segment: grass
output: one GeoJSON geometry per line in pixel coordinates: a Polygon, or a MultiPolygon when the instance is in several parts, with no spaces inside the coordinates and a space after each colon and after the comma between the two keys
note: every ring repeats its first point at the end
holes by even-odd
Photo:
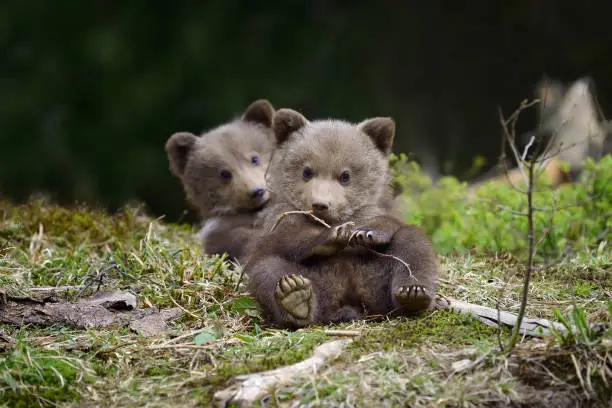
{"type": "MultiPolygon", "coordinates": [[[[195,235],[195,227],[174,225],[148,217],[140,207],[127,207],[113,215],[83,206],[66,208],[38,199],[19,206],[0,201],[0,287],[12,294],[28,294],[33,287],[68,286],[60,295],[70,301],[102,290],[119,288],[137,294],[140,307],[180,307],[186,312],[165,334],[149,338],[140,337],[128,329],[109,330],[0,326],[0,406],[120,407],[211,406],[213,394],[234,375],[265,370],[304,360],[316,346],[334,338],[325,331],[331,327],[316,326],[294,332],[267,328],[243,283],[237,286],[240,271],[221,258],[202,255],[195,235]]],[[[274,391],[267,405],[288,406],[297,399],[303,406],[405,406],[424,407],[555,406],[606,406],[612,397],[612,333],[603,326],[600,332],[579,331],[570,335],[559,334],[543,340],[524,340],[511,357],[499,350],[500,338],[506,341],[510,331],[502,331],[451,311],[435,311],[416,318],[395,318],[380,322],[360,322],[333,327],[360,332],[340,358],[317,375],[294,379],[290,384],[274,391]]],[[[612,254],[605,240],[536,273],[532,284],[527,315],[565,321],[610,322],[609,302],[612,297],[612,254]]],[[[439,256],[442,268],[441,293],[458,299],[517,312],[523,265],[518,253],[473,253],[463,251],[439,256]]]]}

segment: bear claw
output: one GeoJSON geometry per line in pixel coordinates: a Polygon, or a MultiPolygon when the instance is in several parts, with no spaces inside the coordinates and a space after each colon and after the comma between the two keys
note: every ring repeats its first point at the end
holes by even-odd
{"type": "Polygon", "coordinates": [[[357,245],[367,247],[372,247],[389,244],[391,241],[391,237],[387,234],[380,230],[376,229],[363,228],[359,228],[354,230],[348,241],[353,245],[357,245]]]}
{"type": "Polygon", "coordinates": [[[284,310],[296,319],[307,319],[311,320],[314,309],[313,304],[313,296],[311,282],[306,278],[300,275],[287,275],[280,278],[276,286],[275,294],[277,301],[282,308],[284,310]]]}
{"type": "Polygon", "coordinates": [[[355,223],[350,221],[339,225],[335,227],[333,232],[335,240],[346,244],[350,239],[352,235],[355,223]]]}
{"type": "Polygon", "coordinates": [[[396,290],[395,295],[396,302],[403,310],[415,312],[427,309],[430,305],[433,299],[431,292],[428,288],[418,285],[412,285],[410,286],[401,286],[396,290]]]}

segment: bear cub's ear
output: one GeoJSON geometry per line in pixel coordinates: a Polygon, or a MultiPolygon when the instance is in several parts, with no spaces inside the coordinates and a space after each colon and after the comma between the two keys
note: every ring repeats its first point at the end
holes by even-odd
{"type": "Polygon", "coordinates": [[[193,146],[197,140],[197,136],[188,132],[176,132],[168,140],[165,146],[166,151],[169,159],[171,171],[177,176],[182,176],[185,170],[188,156],[193,146]]]}
{"type": "Polygon", "coordinates": [[[389,117],[378,117],[365,120],[358,125],[359,129],[370,137],[374,143],[376,147],[386,155],[391,152],[395,134],[395,123],[393,119],[389,117]]]}
{"type": "Polygon", "coordinates": [[[247,122],[251,122],[256,124],[260,124],[268,128],[272,128],[272,123],[275,111],[273,106],[268,100],[264,99],[260,99],[251,103],[242,116],[242,120],[247,122]]]}
{"type": "Polygon", "coordinates": [[[303,115],[296,111],[291,109],[280,109],[275,113],[273,124],[273,129],[277,140],[277,144],[280,145],[287,140],[290,135],[308,124],[308,120],[303,115]]]}

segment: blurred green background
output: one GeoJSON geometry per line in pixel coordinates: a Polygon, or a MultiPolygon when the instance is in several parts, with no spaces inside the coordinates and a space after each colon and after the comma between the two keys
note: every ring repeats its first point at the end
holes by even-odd
{"type": "MultiPolygon", "coordinates": [[[[6,0],[0,3],[0,196],[21,202],[37,191],[46,193],[62,204],[77,200],[114,209],[129,200],[143,200],[154,215],[166,214],[169,221],[178,220],[187,208],[179,181],[170,174],[163,146],[170,134],[180,130],[200,132],[238,115],[255,98],[267,98],[277,107],[291,107],[311,118],[337,117],[355,121],[378,115],[392,115],[398,123],[395,152],[412,152],[432,175],[453,174],[463,178],[475,155],[485,156],[492,167],[500,151],[498,107],[511,112],[524,98],[532,98],[534,85],[545,75],[567,82],[586,75],[593,77],[604,112],[612,111],[612,38],[610,1],[394,1],[168,1],[48,1],[6,0]]],[[[525,131],[535,126],[535,115],[520,122],[525,131]]]]}

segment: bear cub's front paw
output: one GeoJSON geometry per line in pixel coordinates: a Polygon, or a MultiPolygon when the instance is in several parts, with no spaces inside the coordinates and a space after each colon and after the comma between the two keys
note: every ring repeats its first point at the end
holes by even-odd
{"type": "Polygon", "coordinates": [[[333,227],[330,241],[346,246],[347,245],[352,234],[354,226],[354,222],[346,222],[337,226],[333,227]]]}
{"type": "Polygon", "coordinates": [[[392,238],[392,234],[380,229],[372,228],[365,226],[353,230],[353,232],[349,240],[349,244],[352,246],[361,246],[369,248],[373,248],[379,246],[387,245],[391,243],[392,238]]]}

